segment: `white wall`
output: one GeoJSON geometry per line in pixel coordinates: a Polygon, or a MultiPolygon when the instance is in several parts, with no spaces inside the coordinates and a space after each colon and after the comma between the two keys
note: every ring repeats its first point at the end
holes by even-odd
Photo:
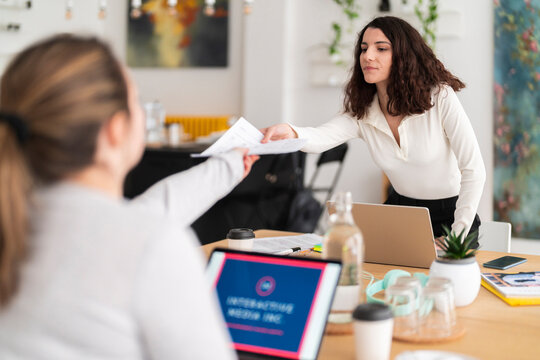
{"type": "MultiPolygon", "coordinates": [[[[140,97],[143,102],[158,99],[163,103],[168,113],[190,115],[235,115],[240,112],[242,100],[241,78],[242,58],[242,38],[243,18],[240,0],[231,0],[229,28],[229,64],[226,68],[184,69],[133,69],[132,73],[140,89],[140,97]]],[[[16,33],[0,32],[0,74],[10,55],[39,38],[58,32],[92,33],[103,37],[110,42],[120,58],[125,59],[127,32],[127,0],[109,0],[107,17],[103,20],[97,18],[99,0],[76,0],[72,20],[65,20],[65,0],[33,0],[34,6],[29,10],[12,10],[8,8],[0,7],[0,23],[15,21],[22,23],[22,31],[16,33]]]]}
{"type": "Polygon", "coordinates": [[[255,1],[252,14],[245,17],[244,45],[243,56],[244,61],[243,78],[243,98],[242,115],[249,121],[258,127],[283,121],[290,102],[287,86],[289,80],[288,45],[292,31],[291,26],[291,0],[273,0],[271,1],[255,1]]]}
{"type": "Polygon", "coordinates": [[[104,21],[98,18],[98,7],[97,2],[91,1],[78,1],[71,21],[65,18],[65,0],[33,0],[33,6],[29,10],[5,7],[0,7],[0,24],[4,24],[13,22],[22,24],[21,30],[17,32],[12,32],[0,31],[0,73],[2,72],[7,62],[14,54],[23,48],[28,44],[46,36],[60,32],[69,32],[88,33],[102,35],[104,31],[104,21]]]}

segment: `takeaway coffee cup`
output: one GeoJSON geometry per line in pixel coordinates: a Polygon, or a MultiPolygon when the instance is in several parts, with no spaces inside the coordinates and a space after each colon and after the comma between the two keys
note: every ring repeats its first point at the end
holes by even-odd
{"type": "Polygon", "coordinates": [[[227,235],[228,243],[228,247],[232,249],[242,250],[246,251],[250,251],[253,246],[253,240],[255,237],[253,230],[246,228],[238,228],[234,229],[230,229],[227,235]]]}
{"type": "Polygon", "coordinates": [[[358,304],[353,313],[354,325],[354,333],[356,348],[356,360],[389,360],[392,339],[393,325],[393,315],[391,310],[387,305],[375,303],[358,304]]]}

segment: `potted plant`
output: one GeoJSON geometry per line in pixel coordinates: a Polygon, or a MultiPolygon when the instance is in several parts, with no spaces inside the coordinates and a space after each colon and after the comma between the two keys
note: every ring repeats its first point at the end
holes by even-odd
{"type": "Polygon", "coordinates": [[[430,270],[430,277],[444,277],[450,279],[454,286],[455,306],[465,306],[471,304],[477,296],[480,288],[481,280],[481,275],[479,267],[475,257],[477,249],[473,248],[474,240],[476,236],[476,231],[463,238],[464,229],[457,235],[447,227],[443,226],[445,236],[436,239],[435,242],[444,252],[444,254],[435,259],[431,265],[430,270]]]}

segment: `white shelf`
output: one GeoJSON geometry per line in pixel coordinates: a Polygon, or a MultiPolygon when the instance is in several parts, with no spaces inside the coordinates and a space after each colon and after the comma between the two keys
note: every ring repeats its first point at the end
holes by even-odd
{"type": "Polygon", "coordinates": [[[0,8],[5,8],[15,10],[25,10],[30,9],[33,5],[33,1],[31,0],[0,0],[0,8]]]}
{"type": "Polygon", "coordinates": [[[308,52],[309,66],[310,66],[309,81],[312,86],[329,87],[342,87],[348,79],[348,73],[352,63],[354,48],[354,43],[343,43],[339,49],[343,63],[337,63],[333,62],[329,55],[328,44],[318,44],[310,48],[308,52]]]}
{"type": "Polygon", "coordinates": [[[342,87],[348,79],[348,66],[334,64],[330,62],[319,62],[317,63],[311,63],[310,76],[310,84],[314,86],[335,87],[342,87]]]}

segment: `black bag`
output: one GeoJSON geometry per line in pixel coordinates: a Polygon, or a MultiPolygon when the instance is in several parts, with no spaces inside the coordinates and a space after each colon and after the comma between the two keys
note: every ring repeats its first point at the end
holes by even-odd
{"type": "Polygon", "coordinates": [[[314,232],[323,209],[320,203],[315,198],[310,189],[303,189],[298,191],[297,191],[292,200],[290,205],[288,218],[286,228],[286,230],[290,231],[306,233],[310,233],[314,232]]]}
{"type": "Polygon", "coordinates": [[[285,230],[296,232],[309,233],[314,232],[323,209],[322,205],[319,202],[313,195],[312,190],[304,188],[303,167],[299,162],[297,157],[293,157],[293,162],[297,176],[295,178],[295,189],[291,197],[285,230]]]}
{"type": "Polygon", "coordinates": [[[275,156],[267,171],[264,175],[265,183],[260,190],[255,212],[252,216],[261,218],[266,226],[263,228],[309,233],[314,232],[323,209],[321,205],[315,198],[310,190],[305,188],[303,182],[305,154],[297,152],[275,156]]]}

